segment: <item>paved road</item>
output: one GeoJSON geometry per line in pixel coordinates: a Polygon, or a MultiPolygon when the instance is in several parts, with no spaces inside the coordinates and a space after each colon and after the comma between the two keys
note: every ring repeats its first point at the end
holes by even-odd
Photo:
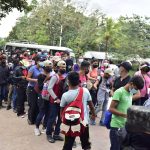
{"type": "MultiPolygon", "coordinates": [[[[42,135],[38,137],[34,135],[34,126],[29,126],[27,123],[27,116],[24,118],[16,117],[16,114],[11,111],[13,110],[6,111],[6,109],[0,109],[0,150],[61,150],[62,148],[63,142],[57,142],[54,144],[49,143],[46,139],[46,138],[45,134],[42,134],[42,135]]],[[[109,136],[108,131],[105,127],[101,127],[97,125],[98,126],[91,126],[90,129],[90,133],[92,145],[92,150],[109,150],[109,136]]],[[[78,144],[77,148],[73,149],[76,150],[81,150],[80,144],[78,144]]],[[[78,141],[79,141],[78,137],[77,140],[78,141]]]]}

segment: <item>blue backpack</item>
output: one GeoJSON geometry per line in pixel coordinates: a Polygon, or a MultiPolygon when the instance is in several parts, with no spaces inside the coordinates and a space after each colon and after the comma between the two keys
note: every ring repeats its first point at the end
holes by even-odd
{"type": "Polygon", "coordinates": [[[111,123],[112,113],[111,112],[107,110],[106,112],[105,110],[105,117],[104,122],[103,122],[107,129],[110,129],[111,128],[110,123],[111,123]]]}

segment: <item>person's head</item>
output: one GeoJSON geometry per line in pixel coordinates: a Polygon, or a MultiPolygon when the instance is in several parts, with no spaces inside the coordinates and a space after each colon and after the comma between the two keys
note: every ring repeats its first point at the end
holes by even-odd
{"type": "Polygon", "coordinates": [[[105,69],[104,73],[104,77],[105,79],[109,79],[110,77],[114,75],[113,70],[110,68],[106,68],[108,69],[105,69]]]}
{"type": "Polygon", "coordinates": [[[36,56],[32,59],[34,60],[36,65],[38,65],[38,64],[40,61],[40,57],[38,56],[36,56]]]}
{"type": "Polygon", "coordinates": [[[143,89],[144,85],[144,81],[142,77],[140,76],[134,76],[134,78],[133,76],[129,82],[129,92],[132,94],[136,94],[138,90],[139,90],[143,89]]]}
{"type": "Polygon", "coordinates": [[[96,59],[92,59],[91,64],[93,69],[94,68],[98,68],[98,61],[96,59]]]}
{"type": "Polygon", "coordinates": [[[43,69],[45,73],[50,73],[52,71],[53,65],[51,61],[49,60],[47,60],[43,62],[43,69]]]}
{"type": "Polygon", "coordinates": [[[145,74],[149,72],[150,70],[150,64],[147,62],[145,62],[141,64],[140,67],[141,73],[145,74]]]}
{"type": "Polygon", "coordinates": [[[33,60],[35,61],[35,66],[36,64],[38,68],[43,67],[43,61],[44,61],[40,56],[36,56],[36,58],[35,56],[33,60]]]}
{"type": "Polygon", "coordinates": [[[23,56],[25,57],[23,58],[28,58],[29,56],[29,52],[25,51],[27,52],[24,52],[23,56]]]}
{"type": "Polygon", "coordinates": [[[0,63],[2,66],[6,66],[6,56],[5,55],[1,55],[0,59],[0,63]]]}
{"type": "Polygon", "coordinates": [[[16,66],[19,64],[19,59],[13,59],[13,63],[15,67],[16,66]]]}
{"type": "Polygon", "coordinates": [[[68,75],[68,82],[69,86],[74,87],[78,86],[80,82],[80,78],[78,73],[76,72],[70,72],[68,75]]]}
{"type": "Polygon", "coordinates": [[[57,64],[57,68],[59,73],[62,74],[66,73],[66,62],[62,60],[60,60],[57,64]]]}
{"type": "Polygon", "coordinates": [[[119,72],[121,77],[123,77],[127,75],[132,68],[132,66],[131,62],[129,62],[125,61],[127,62],[122,62],[119,66],[119,72]]]}
{"type": "Polygon", "coordinates": [[[78,58],[77,62],[78,60],[78,64],[80,64],[84,61],[83,57],[79,57],[81,58],[78,58]]]}
{"type": "Polygon", "coordinates": [[[66,52],[65,52],[61,54],[61,58],[63,61],[67,61],[66,60],[68,56],[66,52]]]}
{"type": "Polygon", "coordinates": [[[83,61],[81,64],[80,69],[84,74],[88,74],[89,72],[90,63],[87,61],[83,61]]]}

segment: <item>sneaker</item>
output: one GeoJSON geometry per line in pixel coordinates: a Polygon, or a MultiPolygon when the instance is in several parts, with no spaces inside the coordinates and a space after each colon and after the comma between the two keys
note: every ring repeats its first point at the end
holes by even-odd
{"type": "Polygon", "coordinates": [[[25,113],[25,112],[21,113],[17,113],[17,116],[20,117],[20,115],[23,119],[25,116],[24,117],[25,113]]]}
{"type": "Polygon", "coordinates": [[[46,128],[43,127],[41,131],[42,134],[45,134],[46,132],[46,128]]]}
{"type": "Polygon", "coordinates": [[[53,135],[47,135],[47,140],[51,143],[55,143],[55,141],[53,137],[51,136],[53,135]]]}
{"type": "Polygon", "coordinates": [[[90,120],[90,125],[96,125],[96,124],[95,120],[90,120]]]}
{"type": "Polygon", "coordinates": [[[17,110],[15,109],[12,110],[14,111],[12,112],[17,113],[17,110]]]}
{"type": "Polygon", "coordinates": [[[103,122],[101,120],[99,123],[99,126],[105,126],[103,122]]]}
{"type": "Polygon", "coordinates": [[[22,114],[21,118],[25,118],[24,114],[23,116],[22,114]]]}
{"type": "Polygon", "coordinates": [[[60,141],[64,141],[63,137],[62,137],[59,135],[55,135],[53,136],[54,140],[60,141]]]}
{"type": "Polygon", "coordinates": [[[28,118],[27,121],[29,125],[34,125],[33,121],[32,123],[28,118]]]}
{"type": "Polygon", "coordinates": [[[36,129],[35,127],[34,132],[36,136],[40,136],[41,134],[40,130],[37,128],[36,129]]]}
{"type": "Polygon", "coordinates": [[[9,104],[6,109],[6,110],[10,110],[11,108],[11,106],[9,104]]]}

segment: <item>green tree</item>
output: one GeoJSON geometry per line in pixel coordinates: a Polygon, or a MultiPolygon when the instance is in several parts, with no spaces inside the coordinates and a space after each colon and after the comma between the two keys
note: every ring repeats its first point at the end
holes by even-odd
{"type": "Polygon", "coordinates": [[[19,11],[23,11],[24,9],[29,10],[30,10],[30,6],[29,8],[28,4],[26,0],[0,0],[0,21],[1,19],[2,18],[6,16],[6,14],[7,14],[13,10],[15,8],[19,10],[19,11]]]}

